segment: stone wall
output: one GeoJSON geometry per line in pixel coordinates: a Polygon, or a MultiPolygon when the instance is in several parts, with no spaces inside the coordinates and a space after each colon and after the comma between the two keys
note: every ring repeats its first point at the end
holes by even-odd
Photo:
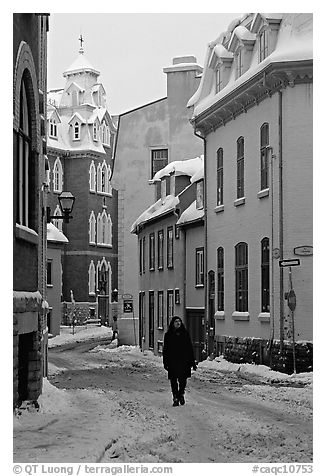
{"type": "MultiPolygon", "coordinates": [[[[293,346],[291,341],[283,341],[283,351],[280,350],[280,341],[270,341],[266,339],[245,337],[215,336],[215,355],[224,355],[225,359],[234,363],[241,363],[262,364],[270,367],[274,370],[290,374],[293,374],[293,346]]],[[[313,344],[309,341],[300,341],[295,344],[296,368],[296,373],[305,372],[313,371],[313,344]]]]}

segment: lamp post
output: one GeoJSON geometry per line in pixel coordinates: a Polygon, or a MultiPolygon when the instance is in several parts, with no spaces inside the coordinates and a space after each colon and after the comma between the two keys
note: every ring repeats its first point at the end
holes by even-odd
{"type": "Polygon", "coordinates": [[[62,219],[64,223],[69,223],[69,220],[73,218],[71,214],[74,206],[75,198],[72,194],[71,192],[61,192],[61,193],[58,198],[59,204],[62,214],[61,216],[57,215],[52,216],[50,207],[46,207],[46,209],[47,223],[48,223],[53,219],[62,219]]]}

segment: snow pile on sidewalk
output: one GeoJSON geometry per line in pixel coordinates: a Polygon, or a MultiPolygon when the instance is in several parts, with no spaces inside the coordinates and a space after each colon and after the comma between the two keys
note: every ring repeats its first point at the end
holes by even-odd
{"type": "Polygon", "coordinates": [[[80,342],[88,340],[94,338],[99,337],[108,338],[112,338],[113,333],[111,327],[102,326],[98,327],[86,327],[76,326],[73,332],[73,328],[68,326],[61,326],[60,330],[60,334],[51,339],[49,339],[48,346],[50,348],[62,345],[68,343],[76,342],[76,341],[80,342]]]}
{"type": "Polygon", "coordinates": [[[265,381],[273,383],[282,382],[308,384],[312,384],[313,378],[313,372],[288,375],[280,372],[271,370],[270,368],[264,365],[260,365],[244,363],[242,364],[236,363],[232,363],[224,359],[222,355],[212,360],[207,359],[199,364],[199,367],[213,370],[239,372],[246,374],[251,374],[259,377],[265,381]]]}

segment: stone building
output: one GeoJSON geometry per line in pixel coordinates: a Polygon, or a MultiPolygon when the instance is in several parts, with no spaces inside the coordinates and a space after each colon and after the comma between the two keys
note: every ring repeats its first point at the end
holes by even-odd
{"type": "Polygon", "coordinates": [[[114,169],[112,182],[119,191],[119,236],[118,253],[119,257],[118,284],[119,305],[118,309],[119,325],[119,336],[121,343],[128,344],[139,343],[135,336],[138,336],[138,271],[136,259],[137,253],[137,241],[130,231],[132,224],[141,213],[155,201],[155,191],[153,186],[149,186],[156,172],[161,169],[170,162],[200,155],[203,151],[202,140],[194,136],[186,106],[189,99],[197,89],[202,69],[197,63],[195,57],[191,56],[173,58],[173,65],[162,70],[167,75],[167,96],[127,112],[119,116],[114,169]],[[132,300],[133,306],[133,313],[125,312],[124,300],[132,300]]]}
{"type": "Polygon", "coordinates": [[[66,82],[63,88],[48,91],[48,111],[47,118],[49,167],[48,172],[48,199],[53,223],[70,240],[64,247],[62,258],[63,279],[62,316],[62,324],[70,324],[72,320],[81,325],[87,319],[99,319],[102,324],[112,324],[112,292],[117,285],[117,192],[111,187],[111,175],[113,167],[112,151],[115,143],[116,128],[106,106],[106,92],[99,80],[99,71],[93,67],[84,54],[84,50],[81,45],[77,58],[63,74],[66,82]],[[73,219],[67,224],[54,217],[61,214],[58,202],[58,197],[62,191],[69,191],[75,196],[73,219]]]}
{"type": "Polygon", "coordinates": [[[192,159],[171,162],[153,176],[153,180],[157,193],[157,200],[136,219],[131,228],[132,233],[136,234],[138,239],[139,311],[139,337],[142,349],[151,349],[156,354],[161,354],[163,349],[163,338],[172,317],[178,315],[189,330],[194,343],[197,360],[202,360],[201,346],[202,336],[197,330],[204,316],[203,246],[204,242],[204,234],[203,223],[203,156],[192,159]],[[193,178],[199,175],[198,182],[193,178]]]}
{"type": "Polygon", "coordinates": [[[312,65],[312,15],[307,13],[275,14],[258,13],[245,15],[233,22],[225,32],[209,45],[200,86],[187,105],[193,109],[192,124],[205,143],[206,223],[206,271],[211,270],[211,278],[206,273],[206,283],[209,288],[209,278],[213,280],[215,301],[211,306],[206,299],[206,345],[209,352],[223,353],[236,361],[272,362],[273,367],[293,372],[292,343],[297,341],[297,369],[312,368],[312,275],[313,269],[312,246],[312,143],[312,65]]]}
{"type": "Polygon", "coordinates": [[[36,401],[42,391],[42,381],[46,366],[47,333],[46,322],[46,289],[45,278],[46,244],[45,200],[44,193],[46,144],[45,128],[46,100],[46,81],[48,14],[18,13],[13,15],[13,405],[17,406],[24,400],[36,401]]]}

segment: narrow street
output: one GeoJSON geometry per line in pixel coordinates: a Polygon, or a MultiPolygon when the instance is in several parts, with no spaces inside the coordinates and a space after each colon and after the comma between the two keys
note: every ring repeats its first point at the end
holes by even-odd
{"type": "Polygon", "coordinates": [[[39,428],[36,413],[33,439],[25,438],[23,424],[14,440],[14,461],[63,462],[176,462],[234,462],[312,462],[312,387],[295,387],[270,385],[261,382],[258,377],[244,377],[238,372],[217,372],[200,366],[189,381],[185,406],[173,407],[167,377],[159,359],[136,350],[106,351],[96,348],[94,343],[79,343],[49,349],[49,382],[60,390],[65,389],[67,399],[74,403],[64,413],[48,415],[46,423],[39,428]]]}

